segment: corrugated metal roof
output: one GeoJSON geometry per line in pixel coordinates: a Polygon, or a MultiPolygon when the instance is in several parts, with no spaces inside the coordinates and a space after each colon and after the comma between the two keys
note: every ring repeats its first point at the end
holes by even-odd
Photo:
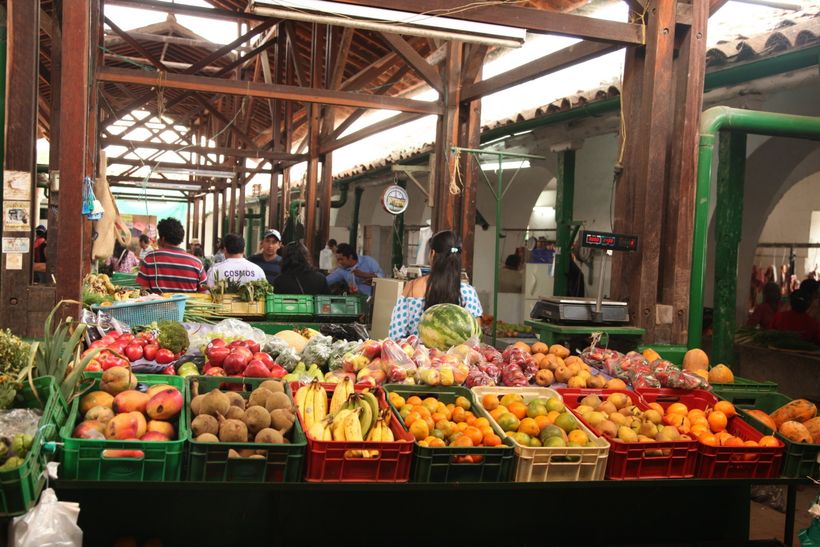
{"type": "MultiPolygon", "coordinates": [[[[737,36],[734,40],[723,41],[708,50],[706,55],[707,72],[778,54],[788,50],[807,46],[820,41],[820,9],[815,5],[790,15],[779,22],[773,31],[751,37],[737,36]]],[[[509,117],[493,121],[482,126],[482,132],[546,116],[557,112],[570,110],[595,102],[619,96],[619,79],[610,84],[563,98],[541,106],[519,112],[515,117],[509,117]]],[[[380,158],[376,158],[348,170],[333,178],[342,179],[394,164],[433,150],[433,142],[407,148],[380,158]]]]}

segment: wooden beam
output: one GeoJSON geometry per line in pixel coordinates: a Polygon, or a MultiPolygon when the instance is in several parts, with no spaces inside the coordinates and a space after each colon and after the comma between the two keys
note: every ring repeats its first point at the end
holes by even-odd
{"type": "Polygon", "coordinates": [[[160,0],[105,0],[106,5],[116,5],[138,9],[201,17],[209,19],[236,21],[250,20],[263,21],[270,18],[261,16],[248,12],[241,12],[225,9],[207,8],[176,3],[171,3],[160,0]]]}
{"type": "Polygon", "coordinates": [[[584,41],[545,56],[490,78],[468,86],[464,90],[462,96],[463,100],[471,100],[483,97],[561,70],[620,49],[623,46],[584,41]]]}
{"type": "Polygon", "coordinates": [[[435,90],[440,93],[443,91],[443,85],[441,77],[433,66],[428,63],[408,42],[398,35],[386,33],[382,33],[382,36],[392,50],[397,52],[413,70],[418,74],[435,90]]]}
{"type": "MultiPolygon", "coordinates": [[[[269,150],[197,146],[186,146],[184,151],[198,154],[230,156],[265,159],[276,161],[285,161],[300,162],[307,160],[307,155],[292,154],[284,152],[274,152],[269,150]]],[[[169,151],[178,150],[181,146],[170,143],[124,139],[116,137],[107,137],[101,141],[103,146],[123,146],[132,149],[149,149],[169,151]]]]}
{"type": "Polygon", "coordinates": [[[303,66],[296,47],[296,40],[293,34],[293,23],[290,23],[284,26],[287,39],[288,46],[287,50],[289,54],[291,62],[294,68],[294,73],[297,83],[301,87],[309,87],[309,76],[308,72],[303,66]]]}
{"type": "Polygon", "coordinates": [[[342,90],[357,90],[361,89],[366,85],[378,77],[382,75],[401,59],[399,55],[395,53],[391,53],[373,63],[353,76],[342,82],[339,89],[342,90]]]}
{"type": "Polygon", "coordinates": [[[243,43],[248,42],[257,35],[265,31],[277,23],[277,20],[271,19],[261,23],[233,41],[218,49],[196,62],[189,68],[182,72],[185,74],[195,74],[201,69],[211,64],[211,63],[232,52],[243,43]]]}
{"type": "Polygon", "coordinates": [[[710,18],[713,15],[722,7],[729,1],[727,0],[709,0],[709,14],[710,18]]]}
{"type": "Polygon", "coordinates": [[[108,26],[136,51],[159,70],[165,71],[169,71],[168,67],[140,44],[137,40],[130,36],[127,32],[123,30],[107,17],[103,19],[108,26]]]}
{"type": "Polygon", "coordinates": [[[322,145],[321,150],[322,155],[328,153],[381,132],[416,120],[424,117],[427,115],[414,113],[404,113],[386,119],[363,128],[340,139],[330,141],[322,145]]]}
{"type": "Polygon", "coordinates": [[[456,214],[456,196],[450,192],[451,175],[454,171],[452,147],[458,145],[459,123],[459,110],[461,86],[460,72],[463,56],[463,48],[461,43],[453,41],[448,43],[448,55],[442,67],[443,78],[445,83],[445,102],[447,106],[445,112],[440,116],[437,124],[435,150],[435,169],[433,209],[433,232],[448,229],[458,229],[456,214]]]}
{"type": "Polygon", "coordinates": [[[338,47],[335,64],[332,68],[332,72],[327,87],[330,89],[338,89],[341,85],[353,37],[355,30],[349,27],[345,27],[338,47]]]}
{"type": "Polygon", "coordinates": [[[634,23],[624,23],[576,15],[496,3],[485,6],[474,3],[467,9],[454,9],[452,1],[447,0],[338,0],[343,3],[404,11],[414,13],[423,13],[429,16],[437,16],[526,29],[529,33],[550,34],[628,45],[640,45],[644,43],[642,25],[634,23]]]}
{"type": "MultiPolygon", "coordinates": [[[[163,35],[139,32],[129,30],[128,34],[135,39],[141,42],[150,42],[166,44],[179,45],[214,50],[220,48],[221,44],[212,42],[204,39],[187,38],[169,35],[163,35]]],[[[124,41],[114,33],[106,33],[105,44],[108,47],[124,42],[124,41]]]]}
{"type": "Polygon", "coordinates": [[[208,110],[211,114],[214,117],[222,123],[224,127],[229,128],[231,132],[248,146],[252,148],[256,148],[254,141],[247,135],[243,132],[219,110],[206,99],[198,94],[193,94],[194,98],[208,110]]]}
{"type": "Polygon", "coordinates": [[[275,84],[254,83],[246,81],[233,81],[210,77],[175,74],[168,74],[162,77],[159,74],[136,70],[105,67],[97,72],[97,81],[126,83],[138,85],[152,86],[203,92],[279,99],[319,104],[331,104],[341,106],[358,107],[415,112],[427,114],[437,114],[440,110],[438,103],[394,97],[388,97],[322,89],[308,89],[295,86],[275,84]]]}

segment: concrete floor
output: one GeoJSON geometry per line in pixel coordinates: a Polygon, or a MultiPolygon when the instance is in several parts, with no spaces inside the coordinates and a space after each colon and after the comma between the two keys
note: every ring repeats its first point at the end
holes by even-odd
{"type": "MultiPolygon", "coordinates": [[[[775,539],[779,541],[783,540],[785,517],[784,513],[780,512],[765,504],[754,501],[751,503],[750,518],[750,540],[775,539]]],[[[819,488],[815,486],[799,486],[796,499],[796,508],[794,534],[792,546],[800,546],[798,535],[801,530],[808,527],[811,521],[811,517],[807,511],[817,497],[819,488]]]]}

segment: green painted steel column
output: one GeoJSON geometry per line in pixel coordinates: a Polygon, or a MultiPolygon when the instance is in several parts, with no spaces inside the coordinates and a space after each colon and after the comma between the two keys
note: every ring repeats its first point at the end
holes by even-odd
{"type": "Polygon", "coordinates": [[[359,215],[361,203],[361,199],[365,188],[357,187],[354,194],[354,206],[350,230],[349,242],[355,249],[358,237],[359,215]]]}
{"type": "MultiPolygon", "coordinates": [[[[392,240],[392,265],[397,268],[401,268],[403,261],[404,223],[404,212],[394,217],[392,240]]],[[[406,188],[406,181],[402,180],[397,181],[397,185],[403,188],[406,188]]]]}
{"type": "Polygon", "coordinates": [[[556,221],[557,226],[556,235],[556,241],[557,251],[555,257],[555,273],[553,294],[557,296],[567,296],[569,271],[571,256],[571,238],[574,202],[575,150],[566,150],[558,153],[557,164],[556,221]]]}
{"type": "Polygon", "coordinates": [[[493,295],[493,312],[492,335],[492,345],[495,346],[497,341],[498,303],[500,268],[500,245],[502,217],[503,191],[503,167],[504,153],[498,154],[497,186],[495,196],[496,200],[495,223],[496,221],[495,232],[494,274],[493,295]]]}
{"type": "Polygon", "coordinates": [[[715,229],[716,248],[715,255],[714,330],[712,356],[714,362],[730,365],[735,363],[734,338],[736,327],[735,313],[738,269],[738,251],[742,233],[742,222],[746,153],[746,133],[723,131],[719,137],[719,150],[715,229]]]}

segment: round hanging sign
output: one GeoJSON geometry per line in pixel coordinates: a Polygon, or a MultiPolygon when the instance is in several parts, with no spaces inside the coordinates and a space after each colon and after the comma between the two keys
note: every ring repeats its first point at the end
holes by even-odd
{"type": "Polygon", "coordinates": [[[409,195],[405,189],[397,185],[392,185],[385,190],[382,196],[382,205],[387,212],[393,215],[398,215],[406,211],[409,204],[409,195]]]}

